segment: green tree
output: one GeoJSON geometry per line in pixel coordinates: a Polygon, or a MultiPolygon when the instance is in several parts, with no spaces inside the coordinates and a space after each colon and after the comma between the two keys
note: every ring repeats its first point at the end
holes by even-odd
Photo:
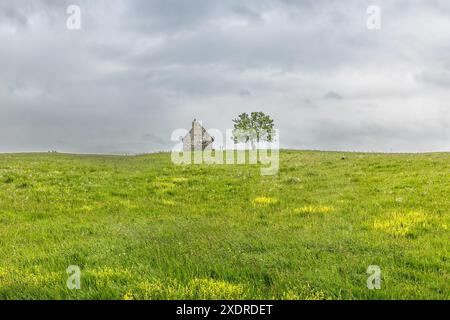
{"type": "Polygon", "coordinates": [[[250,116],[246,113],[242,113],[235,119],[233,119],[234,125],[233,135],[233,139],[235,143],[245,143],[250,142],[253,150],[255,147],[255,143],[262,141],[272,142],[274,138],[274,122],[272,118],[262,112],[252,112],[250,116]]]}

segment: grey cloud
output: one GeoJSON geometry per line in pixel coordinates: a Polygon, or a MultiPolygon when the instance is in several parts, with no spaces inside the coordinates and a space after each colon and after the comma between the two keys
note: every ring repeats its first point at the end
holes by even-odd
{"type": "Polygon", "coordinates": [[[329,100],[340,100],[344,98],[339,94],[333,91],[330,91],[326,93],[323,97],[324,99],[329,100]]]}
{"type": "Polygon", "coordinates": [[[449,71],[448,45],[450,41],[449,2],[444,0],[426,1],[384,0],[377,2],[382,8],[382,30],[373,32],[366,29],[366,9],[373,1],[331,1],[257,0],[237,1],[184,0],[76,1],[82,11],[83,29],[72,33],[65,28],[66,8],[72,1],[30,0],[0,1],[0,86],[0,151],[29,151],[55,149],[73,152],[127,153],[166,150],[173,146],[170,136],[173,129],[189,126],[193,116],[202,119],[206,127],[224,130],[232,125],[231,121],[238,113],[262,110],[272,115],[281,130],[281,147],[298,147],[359,150],[450,150],[448,99],[449,71]]]}
{"type": "Polygon", "coordinates": [[[419,81],[430,84],[438,86],[449,87],[450,85],[450,69],[446,69],[442,68],[443,69],[433,70],[428,70],[420,73],[416,75],[416,79],[419,81]]]}
{"type": "Polygon", "coordinates": [[[250,90],[241,88],[239,91],[239,95],[242,96],[251,96],[252,94],[250,90]]]}
{"type": "Polygon", "coordinates": [[[4,23],[6,22],[11,25],[21,28],[26,28],[28,25],[28,19],[26,15],[16,8],[12,6],[5,3],[0,3],[0,20],[4,23]]]}

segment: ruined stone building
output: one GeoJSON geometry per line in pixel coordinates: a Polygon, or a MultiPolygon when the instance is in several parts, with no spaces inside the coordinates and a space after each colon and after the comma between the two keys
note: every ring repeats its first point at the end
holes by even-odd
{"type": "Polygon", "coordinates": [[[195,119],[192,122],[192,126],[188,134],[182,139],[183,147],[183,151],[198,151],[211,150],[214,139],[202,126],[200,122],[195,119]]]}

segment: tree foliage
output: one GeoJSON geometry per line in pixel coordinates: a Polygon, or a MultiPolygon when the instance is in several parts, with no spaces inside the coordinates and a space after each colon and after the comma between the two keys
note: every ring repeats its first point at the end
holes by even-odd
{"type": "Polygon", "coordinates": [[[267,115],[262,112],[251,112],[251,114],[243,113],[239,115],[237,119],[233,119],[234,125],[233,135],[233,139],[235,143],[244,143],[251,142],[253,149],[255,142],[263,141],[272,142],[274,138],[274,121],[271,117],[267,115]]]}

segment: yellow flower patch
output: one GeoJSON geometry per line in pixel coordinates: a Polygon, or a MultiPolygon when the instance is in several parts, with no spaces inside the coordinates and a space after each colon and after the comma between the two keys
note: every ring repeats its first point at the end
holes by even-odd
{"type": "Polygon", "coordinates": [[[324,292],[320,290],[315,290],[308,286],[298,291],[296,290],[287,290],[289,291],[283,293],[282,299],[285,300],[326,300],[326,297],[324,292]]]}
{"type": "Polygon", "coordinates": [[[141,283],[135,288],[134,292],[129,291],[124,295],[123,299],[159,299],[163,298],[174,299],[241,299],[245,298],[246,291],[244,286],[241,284],[236,284],[220,280],[205,278],[195,278],[184,284],[176,280],[171,280],[163,282],[160,280],[146,281],[141,283]]]}
{"type": "Polygon", "coordinates": [[[188,181],[188,179],[183,177],[177,177],[169,178],[171,177],[165,178],[157,178],[157,180],[152,183],[154,188],[159,192],[164,193],[169,193],[175,190],[175,188],[179,185],[184,183],[188,181]]]}
{"type": "Polygon", "coordinates": [[[397,212],[391,215],[387,218],[379,219],[374,222],[374,228],[378,230],[383,231],[392,235],[399,236],[403,236],[412,235],[421,229],[427,229],[430,225],[430,219],[422,212],[411,211],[409,212],[397,212]]]}
{"type": "Polygon", "coordinates": [[[24,270],[14,269],[0,268],[0,284],[3,286],[15,286],[19,285],[30,286],[40,286],[49,285],[57,283],[61,280],[61,274],[57,272],[50,272],[39,270],[24,270]]]}
{"type": "Polygon", "coordinates": [[[334,211],[334,208],[329,206],[325,206],[319,205],[317,206],[307,206],[299,208],[294,209],[294,212],[297,213],[305,214],[320,213],[328,213],[334,211]]]}
{"type": "Polygon", "coordinates": [[[164,199],[160,202],[164,205],[169,206],[174,206],[175,204],[175,202],[171,200],[166,200],[164,199]]]}
{"type": "Polygon", "coordinates": [[[155,182],[154,185],[159,191],[164,192],[168,192],[172,191],[175,187],[175,184],[171,182],[155,182]]]}
{"type": "Polygon", "coordinates": [[[243,296],[244,291],[244,287],[239,284],[234,284],[220,280],[208,279],[197,279],[197,278],[190,281],[188,285],[189,291],[192,296],[197,296],[201,299],[235,299],[243,296]]]}
{"type": "Polygon", "coordinates": [[[252,203],[254,204],[252,205],[271,205],[276,204],[279,202],[278,199],[270,197],[258,197],[254,199],[253,199],[252,203]]]}
{"type": "Polygon", "coordinates": [[[134,300],[134,297],[132,292],[128,291],[128,292],[124,294],[123,299],[124,300],[134,300]]]}
{"type": "Polygon", "coordinates": [[[170,179],[170,181],[177,184],[178,183],[183,183],[188,181],[188,179],[183,177],[174,177],[170,179]]]}
{"type": "Polygon", "coordinates": [[[118,202],[121,206],[131,209],[135,209],[139,207],[132,202],[133,201],[127,200],[119,200],[118,202]]]}
{"type": "Polygon", "coordinates": [[[95,282],[96,286],[105,287],[111,286],[114,283],[118,281],[127,281],[133,277],[132,273],[127,269],[113,269],[108,267],[104,267],[100,269],[95,269],[87,270],[86,273],[89,277],[92,277],[95,282]]]}

